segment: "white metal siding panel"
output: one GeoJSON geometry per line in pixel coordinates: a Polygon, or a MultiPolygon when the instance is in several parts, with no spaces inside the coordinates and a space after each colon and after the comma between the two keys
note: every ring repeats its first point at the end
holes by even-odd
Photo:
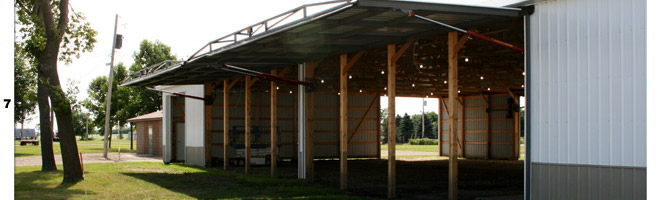
{"type": "MultiPolygon", "coordinates": [[[[186,139],[185,137],[186,146],[191,147],[203,147],[204,143],[204,102],[200,100],[189,98],[185,98],[185,113],[186,139]]],[[[204,85],[183,85],[179,86],[166,87],[162,89],[170,92],[181,93],[192,96],[203,97],[204,95],[204,85]]],[[[164,94],[165,99],[169,96],[164,94]]],[[[169,110],[165,108],[166,112],[169,110]]]]}
{"type": "Polygon", "coordinates": [[[589,0],[557,0],[536,3],[536,10],[531,19],[531,70],[529,74],[531,78],[532,161],[546,163],[579,164],[646,167],[646,87],[645,83],[646,75],[645,25],[646,7],[646,0],[611,0],[607,1],[589,0]]]}

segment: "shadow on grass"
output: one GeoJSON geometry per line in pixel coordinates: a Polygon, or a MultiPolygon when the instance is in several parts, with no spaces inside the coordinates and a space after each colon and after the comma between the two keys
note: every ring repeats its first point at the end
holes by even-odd
{"type": "Polygon", "coordinates": [[[20,157],[35,156],[41,156],[39,155],[32,154],[26,153],[16,153],[15,152],[14,157],[20,157]]]}
{"type": "Polygon", "coordinates": [[[257,175],[248,175],[223,171],[216,169],[199,168],[204,172],[180,173],[160,173],[152,172],[142,173],[132,172],[123,174],[149,182],[174,192],[185,194],[191,197],[199,199],[217,199],[228,198],[251,199],[277,198],[286,199],[358,199],[358,197],[352,197],[338,191],[332,190],[322,187],[308,184],[304,182],[280,179],[267,176],[257,175]]]}
{"type": "MultiPolygon", "coordinates": [[[[17,173],[14,177],[15,199],[68,199],[73,197],[76,195],[84,195],[86,191],[78,189],[71,189],[71,187],[78,183],[61,183],[63,173],[60,169],[56,171],[50,171],[46,172],[38,171],[17,173]],[[52,186],[57,184],[57,186],[52,186]]],[[[93,194],[92,192],[88,191],[88,194],[93,194]]]]}

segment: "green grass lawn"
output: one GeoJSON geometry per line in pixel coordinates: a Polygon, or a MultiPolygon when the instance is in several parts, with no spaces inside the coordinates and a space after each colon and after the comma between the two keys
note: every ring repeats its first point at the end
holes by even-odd
{"type": "MultiPolygon", "coordinates": [[[[78,147],[79,152],[84,153],[103,153],[103,141],[99,140],[87,141],[81,141],[77,141],[78,147]]],[[[30,156],[41,156],[41,146],[25,145],[27,146],[18,146],[19,142],[15,140],[15,149],[14,153],[15,157],[30,156]]],[[[134,140],[134,150],[130,150],[130,140],[113,138],[112,143],[112,148],[109,152],[117,152],[118,145],[121,148],[121,153],[135,153],[136,144],[134,140]]],[[[53,149],[55,155],[60,155],[60,142],[53,142],[53,149]]]]}
{"type": "MultiPolygon", "coordinates": [[[[309,184],[301,181],[280,179],[262,175],[248,175],[209,168],[192,167],[173,164],[167,165],[160,163],[140,162],[142,163],[105,163],[85,164],[85,170],[86,182],[81,182],[74,184],[61,184],[62,176],[62,170],[50,172],[40,172],[40,166],[15,167],[15,199],[84,199],[86,187],[88,199],[362,199],[359,197],[349,196],[337,190],[309,184]]],[[[60,164],[57,169],[63,169],[60,164]]]]}
{"type": "MultiPolygon", "coordinates": [[[[407,151],[414,151],[433,152],[438,152],[438,145],[416,145],[402,144],[398,144],[400,145],[396,145],[396,150],[407,151]]],[[[381,150],[383,151],[387,151],[388,149],[388,145],[381,145],[381,150]]]]}

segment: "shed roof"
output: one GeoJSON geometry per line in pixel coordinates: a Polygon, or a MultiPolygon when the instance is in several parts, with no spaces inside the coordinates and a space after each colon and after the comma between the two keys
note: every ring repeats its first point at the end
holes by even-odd
{"type": "Polygon", "coordinates": [[[231,78],[242,75],[213,68],[219,64],[231,64],[257,71],[266,72],[272,68],[277,68],[316,59],[364,50],[447,32],[451,30],[419,19],[409,17],[401,10],[413,10],[419,15],[462,28],[467,28],[492,22],[504,21],[521,16],[521,9],[509,8],[430,3],[383,0],[357,0],[353,1],[335,1],[304,5],[208,43],[186,61],[162,63],[135,73],[123,82],[122,86],[141,86],[199,84],[231,78]],[[332,5],[332,8],[307,16],[306,11],[312,7],[322,5],[332,5]],[[297,13],[303,13],[304,17],[282,25],[278,23],[287,20],[297,13]]]}
{"type": "Polygon", "coordinates": [[[162,120],[163,113],[162,110],[161,110],[154,112],[143,115],[128,119],[127,121],[129,122],[133,122],[150,121],[158,121],[162,120]]]}

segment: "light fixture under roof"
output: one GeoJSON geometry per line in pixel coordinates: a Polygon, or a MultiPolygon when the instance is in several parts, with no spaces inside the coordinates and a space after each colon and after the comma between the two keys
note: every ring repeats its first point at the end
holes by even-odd
{"type": "Polygon", "coordinates": [[[322,83],[326,82],[322,79],[321,82],[322,83]]]}
{"type": "Polygon", "coordinates": [[[348,78],[351,79],[352,79],[352,75],[349,75],[348,78]]]}
{"type": "Polygon", "coordinates": [[[487,88],[488,91],[492,90],[490,89],[492,88],[487,88]]]}
{"type": "Polygon", "coordinates": [[[386,73],[385,72],[383,69],[381,72],[382,75],[386,73]]]}

